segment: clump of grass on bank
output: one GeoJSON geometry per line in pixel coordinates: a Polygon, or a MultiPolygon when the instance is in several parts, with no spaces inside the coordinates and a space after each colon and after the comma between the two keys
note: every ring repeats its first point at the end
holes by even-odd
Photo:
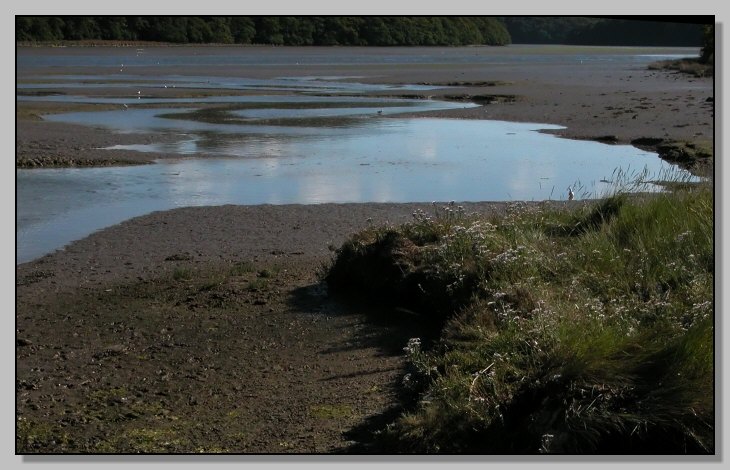
{"type": "Polygon", "coordinates": [[[704,62],[699,59],[701,58],[683,58],[683,59],[659,61],[649,64],[648,68],[651,70],[673,70],[680,73],[689,74],[698,77],[714,77],[714,62],[704,62]]]}
{"type": "Polygon", "coordinates": [[[177,267],[173,272],[172,276],[174,280],[190,280],[194,277],[191,269],[183,267],[177,267]]]}
{"type": "Polygon", "coordinates": [[[641,199],[618,195],[573,212],[550,206],[513,204],[501,220],[467,213],[453,205],[432,216],[416,212],[413,222],[399,227],[369,228],[342,245],[326,278],[333,292],[356,292],[398,307],[405,307],[443,325],[441,337],[428,351],[415,339],[406,347],[412,363],[403,384],[419,394],[419,402],[381,433],[379,443],[388,452],[540,453],[710,453],[714,452],[713,351],[713,202],[711,188],[703,186],[641,199]]]}
{"type": "Polygon", "coordinates": [[[712,142],[693,142],[671,141],[661,143],[656,146],[656,150],[660,157],[667,161],[678,164],[689,169],[712,161],[713,157],[712,142]]]}
{"type": "MultiPolygon", "coordinates": [[[[700,176],[711,177],[714,165],[714,151],[712,142],[700,140],[691,142],[687,141],[682,141],[668,140],[660,138],[639,138],[632,140],[631,144],[638,148],[658,153],[661,158],[671,163],[674,163],[696,175],[700,176]]],[[[682,181],[672,181],[670,177],[670,181],[657,182],[668,187],[686,183],[682,181]]]]}

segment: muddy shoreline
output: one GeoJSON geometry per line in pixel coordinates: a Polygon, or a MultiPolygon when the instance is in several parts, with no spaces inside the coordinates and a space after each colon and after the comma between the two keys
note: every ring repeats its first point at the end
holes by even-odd
{"type": "MultiPolygon", "coordinates": [[[[370,433],[387,422],[399,408],[398,386],[403,366],[402,348],[408,338],[422,334],[408,319],[378,321],[363,308],[328,298],[317,275],[348,235],[371,224],[397,224],[410,220],[415,209],[433,210],[430,204],[324,204],[312,205],[196,207],[153,213],[110,227],[37,260],[16,266],[16,453],[193,453],[312,453],[355,452],[367,444],[370,433]]],[[[583,67],[579,64],[546,67],[528,63],[505,66],[413,64],[395,68],[383,65],[307,65],[294,70],[279,66],[220,67],[215,74],[256,78],[313,75],[359,76],[358,81],[377,83],[456,83],[456,89],[428,91],[424,97],[472,100],[476,96],[514,96],[515,100],[485,99],[481,107],[417,114],[458,119],[491,119],[564,125],[559,136],[627,143],[643,138],[696,142],[713,140],[714,82],[664,71],[614,69],[606,65],[583,67]]],[[[161,135],[117,135],[101,129],[42,121],[41,115],[61,110],[58,104],[18,102],[16,109],[16,166],[79,166],[146,163],[173,155],[98,150],[116,144],[160,142],[161,135]]],[[[489,214],[503,213],[508,203],[465,203],[466,210],[489,214]]],[[[43,70],[17,70],[19,82],[33,75],[71,73],[75,70],[60,67],[43,70]]],[[[267,54],[267,48],[250,49],[256,53],[267,54]]]]}

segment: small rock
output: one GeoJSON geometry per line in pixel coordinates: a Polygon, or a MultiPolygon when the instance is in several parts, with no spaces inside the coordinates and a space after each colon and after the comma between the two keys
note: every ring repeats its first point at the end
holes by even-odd
{"type": "Polygon", "coordinates": [[[119,344],[114,344],[116,345],[109,346],[106,350],[107,353],[111,355],[117,355],[122,353],[126,351],[127,350],[126,346],[119,344]]]}

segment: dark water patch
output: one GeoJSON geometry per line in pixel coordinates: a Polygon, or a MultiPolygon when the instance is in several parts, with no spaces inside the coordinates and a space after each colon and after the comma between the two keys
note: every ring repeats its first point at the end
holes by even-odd
{"type": "Polygon", "coordinates": [[[497,80],[493,81],[460,81],[438,82],[419,82],[419,84],[424,85],[430,86],[459,87],[486,87],[505,86],[514,84],[514,82],[508,81],[504,81],[497,80]]]}
{"type": "Polygon", "coordinates": [[[183,113],[169,113],[157,115],[162,118],[187,120],[226,125],[238,124],[242,125],[249,124],[280,126],[293,126],[338,127],[355,125],[363,116],[374,116],[412,111],[416,104],[405,102],[374,101],[370,102],[323,102],[257,103],[252,103],[205,108],[183,113]]]}
{"type": "Polygon", "coordinates": [[[470,102],[482,105],[486,104],[509,103],[516,102],[519,96],[510,94],[481,94],[477,95],[463,94],[448,94],[443,96],[444,99],[462,102],[470,102]]]}
{"type": "Polygon", "coordinates": [[[33,91],[31,90],[25,90],[23,91],[18,91],[16,95],[23,96],[36,96],[40,97],[55,96],[65,95],[67,93],[58,91],[40,90],[33,91]]]}
{"type": "Polygon", "coordinates": [[[339,128],[347,128],[365,125],[362,118],[358,117],[353,117],[344,116],[340,117],[319,117],[297,118],[280,118],[258,119],[243,119],[238,122],[255,125],[270,126],[293,127],[309,127],[328,128],[332,129],[339,128]]]}
{"type": "Polygon", "coordinates": [[[20,88],[68,88],[111,87],[122,88],[195,89],[248,91],[259,92],[264,91],[298,93],[359,94],[374,92],[411,91],[421,91],[430,90],[439,87],[416,84],[374,84],[340,80],[335,77],[331,80],[320,77],[292,77],[268,79],[258,79],[242,77],[194,76],[164,75],[157,76],[152,79],[140,75],[127,73],[122,66],[118,73],[107,75],[66,75],[43,77],[46,82],[35,81],[31,83],[25,82],[16,86],[20,88]]]}

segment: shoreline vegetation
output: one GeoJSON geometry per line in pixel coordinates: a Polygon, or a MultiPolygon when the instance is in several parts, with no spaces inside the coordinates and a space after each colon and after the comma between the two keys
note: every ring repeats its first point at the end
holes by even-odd
{"type": "Polygon", "coordinates": [[[405,347],[410,362],[401,384],[411,395],[402,415],[378,434],[372,445],[375,452],[533,454],[537,453],[626,454],[714,453],[713,356],[713,189],[706,185],[689,190],[679,190],[641,200],[619,194],[577,210],[562,211],[547,207],[510,204],[505,217],[485,218],[453,204],[435,208],[435,213],[415,212],[411,223],[393,227],[375,227],[356,234],[336,251],[336,258],[324,277],[332,293],[378,300],[380,308],[397,307],[412,312],[415,321],[435,324],[439,333],[429,338],[412,338],[405,347]]]}
{"type": "Polygon", "coordinates": [[[649,65],[649,70],[671,70],[695,76],[696,77],[714,77],[714,62],[706,62],[699,58],[686,58],[684,59],[680,59],[656,62],[649,65]]]}

